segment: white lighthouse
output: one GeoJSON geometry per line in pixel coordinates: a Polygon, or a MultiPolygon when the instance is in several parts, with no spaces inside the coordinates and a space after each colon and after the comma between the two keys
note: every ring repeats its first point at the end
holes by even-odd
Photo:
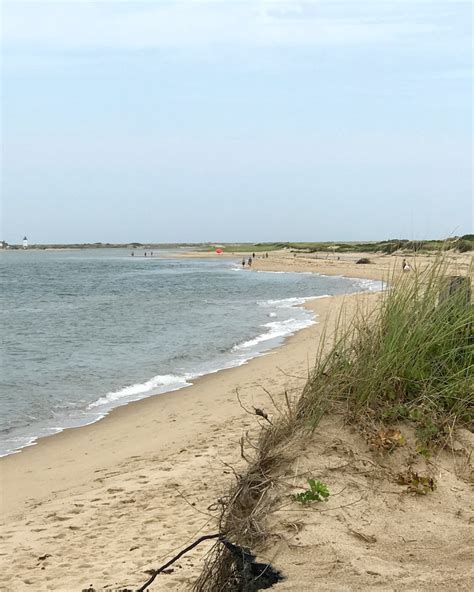
{"type": "Polygon", "coordinates": [[[27,236],[24,236],[23,241],[23,249],[27,249],[28,247],[28,241],[27,236]]]}

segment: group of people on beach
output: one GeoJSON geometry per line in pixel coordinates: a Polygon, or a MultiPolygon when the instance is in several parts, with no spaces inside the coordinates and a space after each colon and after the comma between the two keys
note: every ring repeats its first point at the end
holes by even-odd
{"type": "MultiPolygon", "coordinates": [[[[243,257],[242,262],[242,267],[245,267],[246,264],[246,262],[249,268],[252,266],[252,262],[256,257],[255,253],[252,253],[252,255],[248,257],[247,262],[245,256],[243,257]]],[[[268,258],[268,252],[266,252],[265,255],[262,255],[262,258],[268,258]]]]}
{"type": "MultiPolygon", "coordinates": [[[[153,256],[153,252],[152,250],[149,254],[150,258],[151,257],[153,256]]],[[[132,257],[136,255],[135,254],[132,250],[131,255],[132,257]]],[[[144,257],[147,257],[147,252],[145,251],[144,253],[144,257]]]]}

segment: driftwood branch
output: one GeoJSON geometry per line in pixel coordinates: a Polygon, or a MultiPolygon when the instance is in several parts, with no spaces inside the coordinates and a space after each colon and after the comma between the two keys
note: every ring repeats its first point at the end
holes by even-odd
{"type": "Polygon", "coordinates": [[[153,574],[145,584],[136,591],[138,592],[144,592],[153,582],[157,576],[169,567],[184,555],[202,542],[206,540],[216,539],[222,536],[218,532],[217,534],[207,535],[202,536],[180,552],[166,563],[157,569],[153,570],[153,574]]]}

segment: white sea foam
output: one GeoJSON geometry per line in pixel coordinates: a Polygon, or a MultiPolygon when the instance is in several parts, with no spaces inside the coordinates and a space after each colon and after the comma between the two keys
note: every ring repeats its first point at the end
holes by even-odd
{"type": "Polygon", "coordinates": [[[296,306],[301,306],[307,301],[329,297],[329,295],[322,295],[318,296],[298,297],[293,297],[282,299],[271,299],[263,301],[258,302],[259,305],[263,307],[284,308],[290,308],[296,306]]]}
{"type": "Polygon", "coordinates": [[[295,332],[315,324],[313,319],[288,319],[284,321],[276,321],[267,323],[262,326],[270,329],[254,338],[234,346],[232,351],[238,351],[247,349],[256,346],[260,343],[284,337],[294,334],[295,332]]]}
{"type": "Polygon", "coordinates": [[[111,404],[122,399],[132,399],[140,398],[145,394],[154,391],[157,393],[167,392],[177,390],[190,385],[186,377],[174,375],[158,375],[142,383],[138,383],[123,388],[117,391],[107,393],[106,395],[93,402],[88,405],[87,409],[93,409],[93,408],[111,404]]]}
{"type": "Polygon", "coordinates": [[[381,291],[383,288],[384,282],[376,280],[366,279],[357,279],[356,282],[364,291],[381,291]]]}

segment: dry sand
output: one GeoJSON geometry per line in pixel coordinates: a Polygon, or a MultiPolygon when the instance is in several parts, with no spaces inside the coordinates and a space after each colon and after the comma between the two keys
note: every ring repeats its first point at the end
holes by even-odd
{"type": "Polygon", "coordinates": [[[474,590],[474,506],[472,492],[472,466],[469,461],[474,442],[473,433],[460,429],[453,450],[444,450],[428,460],[415,453],[415,439],[413,430],[406,426],[399,427],[406,443],[389,454],[374,450],[360,434],[344,425],[341,418],[333,416],[324,419],[312,439],[298,449],[296,459],[281,472],[276,510],[269,515],[267,525],[270,535],[267,546],[261,554],[280,569],[287,578],[275,588],[281,591],[325,590],[331,592],[347,592],[371,590],[383,592],[430,592],[436,589],[459,592],[474,590]],[[307,478],[316,478],[327,485],[331,494],[328,501],[301,506],[292,500],[291,495],[308,489],[307,478]],[[398,476],[407,472],[408,467],[421,476],[434,478],[435,490],[424,495],[408,491],[409,487],[398,482],[398,476]]]}
{"type": "MultiPolygon", "coordinates": [[[[319,323],[289,338],[283,346],[240,367],[204,377],[187,389],[146,399],[117,409],[99,423],[40,440],[37,445],[0,460],[2,517],[0,589],[8,591],[80,591],[92,585],[96,591],[135,589],[147,579],[146,570],[156,567],[198,536],[214,532],[220,499],[235,479],[233,472],[246,470],[240,455],[239,440],[244,432],[258,429],[258,420],[245,412],[236,399],[237,388],[246,407],[271,408],[263,387],[280,398],[284,390],[296,396],[308,377],[325,320],[331,326],[343,302],[349,318],[361,300],[374,304],[379,296],[373,294],[321,299],[308,303],[318,316],[319,323]]],[[[347,504],[362,492],[365,504],[324,513],[309,513],[309,518],[273,515],[275,536],[275,563],[290,577],[278,588],[296,590],[398,590],[397,579],[411,573],[416,580],[403,586],[403,590],[428,590],[433,583],[445,583],[445,590],[467,590],[470,565],[468,528],[473,515],[472,501],[467,496],[467,484],[456,476],[452,465],[433,497],[412,501],[398,491],[386,494],[367,486],[368,475],[332,471],[330,464],[346,464],[349,447],[370,459],[370,453],[333,419],[327,426],[327,435],[320,431],[315,451],[300,460],[306,471],[317,472],[331,484],[331,490],[346,489],[328,502],[327,508],[347,504]],[[375,536],[378,543],[368,543],[347,533],[347,527],[375,536]],[[448,552],[443,554],[443,540],[449,541],[448,552]],[[334,444],[327,455],[328,441],[334,444]],[[345,444],[338,450],[339,438],[345,444]]],[[[202,567],[205,544],[180,560],[172,573],[159,576],[151,590],[187,591],[202,567]]],[[[268,260],[256,259],[255,268],[324,271],[320,263],[293,262],[287,254],[272,255],[268,260]]],[[[339,261],[332,272],[353,277],[382,277],[389,266],[367,273],[368,266],[357,266],[348,261],[343,266],[339,261]]]]}
{"type": "MultiPolygon", "coordinates": [[[[312,253],[294,252],[288,249],[270,252],[267,259],[264,253],[257,253],[252,265],[252,271],[274,271],[307,272],[356,278],[379,280],[388,282],[396,276],[402,273],[402,263],[405,259],[412,268],[422,271],[435,261],[436,255],[425,254],[407,255],[389,255],[377,253],[338,253],[316,252],[312,253]],[[360,259],[368,259],[370,264],[356,264],[360,259]]],[[[472,270],[473,256],[469,253],[462,254],[453,252],[446,252],[443,259],[447,264],[448,272],[454,275],[466,275],[472,270]]],[[[181,258],[212,258],[221,257],[233,259],[240,265],[243,254],[224,253],[217,255],[213,252],[200,252],[196,251],[177,255],[181,258]]],[[[246,262],[251,253],[244,255],[246,262]]]]}

